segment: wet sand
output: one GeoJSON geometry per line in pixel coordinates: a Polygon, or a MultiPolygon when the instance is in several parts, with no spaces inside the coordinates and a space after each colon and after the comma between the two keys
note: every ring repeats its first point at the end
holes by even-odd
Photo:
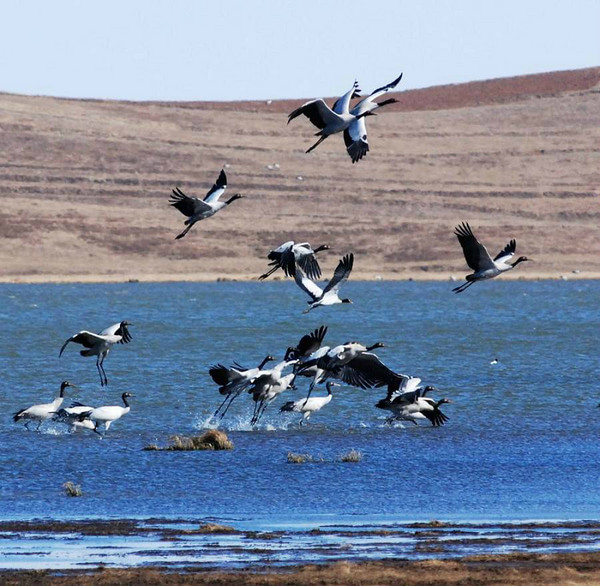
{"type": "Polygon", "coordinates": [[[167,568],[153,567],[126,569],[98,569],[54,572],[48,571],[10,571],[0,572],[0,580],[5,586],[16,585],[122,585],[126,584],[205,585],[241,584],[256,585],[375,585],[423,585],[428,584],[451,585],[484,584],[523,585],[540,584],[600,584],[600,552],[582,553],[541,555],[537,554],[520,554],[470,557],[459,560],[394,561],[357,563],[342,562],[322,565],[306,565],[283,569],[256,567],[236,571],[204,570],[185,568],[172,571],[167,568]]]}

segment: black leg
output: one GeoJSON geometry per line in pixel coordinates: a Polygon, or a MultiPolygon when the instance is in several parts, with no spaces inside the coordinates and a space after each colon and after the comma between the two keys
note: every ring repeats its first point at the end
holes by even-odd
{"type": "Polygon", "coordinates": [[[96,366],[100,377],[101,385],[102,386],[104,386],[104,384],[102,372],[100,364],[100,356],[99,354],[96,362],[96,366]]]}
{"type": "Polygon", "coordinates": [[[105,370],[104,369],[103,363],[106,356],[106,355],[103,354],[100,363],[101,372],[101,376],[103,375],[104,377],[104,381],[102,386],[107,386],[108,384],[108,382],[105,370]]]}
{"type": "Polygon", "coordinates": [[[215,417],[219,414],[220,410],[224,407],[225,403],[227,402],[231,395],[231,393],[230,393],[228,394],[227,394],[224,400],[219,406],[215,412],[213,416],[214,417],[215,417]]]}

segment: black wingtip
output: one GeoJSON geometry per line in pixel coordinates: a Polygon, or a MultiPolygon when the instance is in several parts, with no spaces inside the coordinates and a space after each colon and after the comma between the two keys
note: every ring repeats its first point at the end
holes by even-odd
{"type": "Polygon", "coordinates": [[[227,185],[227,178],[224,169],[222,169],[217,179],[216,183],[217,187],[226,187],[227,185]]]}

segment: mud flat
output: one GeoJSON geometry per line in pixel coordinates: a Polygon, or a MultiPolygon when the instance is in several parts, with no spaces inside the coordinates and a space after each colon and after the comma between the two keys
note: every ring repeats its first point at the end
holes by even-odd
{"type": "Polygon", "coordinates": [[[5,584],[274,584],[485,584],[575,584],[598,583],[600,576],[600,522],[460,524],[439,522],[375,525],[322,525],[311,528],[267,530],[240,522],[229,525],[212,520],[161,519],[123,520],[42,521],[0,521],[0,583],[5,584]]]}
{"type": "Polygon", "coordinates": [[[514,585],[551,584],[561,585],[600,584],[600,552],[581,554],[518,554],[474,557],[457,560],[430,560],[415,562],[399,561],[355,563],[339,562],[333,564],[297,566],[283,570],[264,567],[232,571],[204,570],[185,568],[174,571],[167,568],[155,567],[124,569],[97,569],[56,572],[44,571],[0,571],[0,579],[4,585],[88,585],[103,586],[128,584],[135,585],[163,584],[168,585],[215,585],[236,584],[286,586],[319,585],[422,585],[426,584],[449,585],[483,584],[514,585]]]}

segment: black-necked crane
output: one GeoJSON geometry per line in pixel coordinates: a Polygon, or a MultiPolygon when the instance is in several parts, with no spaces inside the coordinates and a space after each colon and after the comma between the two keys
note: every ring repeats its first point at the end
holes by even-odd
{"type": "Polygon", "coordinates": [[[296,267],[295,280],[298,286],[310,296],[311,300],[309,303],[309,307],[304,313],[318,307],[344,303],[353,303],[349,298],[340,298],[338,293],[341,287],[348,278],[353,268],[354,256],[352,252],[344,256],[339,262],[332,277],[323,290],[313,281],[306,276],[300,267],[296,267]]]}
{"type": "Polygon", "coordinates": [[[251,424],[254,425],[259,421],[267,407],[279,394],[290,388],[294,388],[293,382],[295,378],[295,373],[291,373],[286,375],[282,375],[284,369],[297,363],[297,359],[287,360],[283,360],[271,369],[263,371],[255,378],[251,388],[247,391],[252,394],[255,405],[251,424]]]}
{"type": "Polygon", "coordinates": [[[400,76],[390,83],[373,91],[370,95],[361,100],[350,110],[350,114],[357,118],[344,131],[344,142],[348,153],[353,163],[359,161],[369,150],[369,146],[366,125],[366,116],[375,115],[374,110],[390,104],[398,102],[398,100],[391,98],[378,103],[375,100],[396,87],[402,78],[402,73],[400,76]]]}
{"type": "MultiPolygon", "coordinates": [[[[359,95],[358,82],[354,82],[353,87],[334,103],[333,108],[330,108],[322,98],[307,102],[292,112],[288,118],[288,123],[295,118],[301,115],[306,116],[314,126],[320,129],[315,135],[320,137],[318,141],[307,150],[306,153],[310,152],[329,136],[346,130],[353,121],[356,120],[356,115],[350,113],[349,108],[350,100],[359,95]]],[[[363,115],[367,115],[366,111],[363,115]]]]}
{"type": "Polygon", "coordinates": [[[122,321],[113,325],[97,334],[89,331],[81,331],[67,339],[63,345],[59,353],[59,359],[68,344],[72,342],[84,346],[87,350],[81,350],[80,355],[86,357],[93,356],[97,357],[96,365],[100,376],[101,386],[106,386],[108,382],[103,363],[110,350],[114,344],[125,344],[130,342],[132,338],[128,328],[132,324],[126,321],[122,321]]]}
{"type": "Polygon", "coordinates": [[[37,421],[38,425],[37,426],[36,431],[40,428],[41,424],[45,421],[52,418],[53,416],[63,403],[65,391],[66,388],[76,386],[67,381],[62,381],[59,394],[52,402],[44,404],[37,404],[21,410],[13,414],[13,418],[14,422],[25,421],[25,426],[29,431],[29,424],[33,421],[37,421]]]}
{"type": "Polygon", "coordinates": [[[105,434],[113,422],[119,419],[126,414],[130,412],[130,407],[128,399],[133,396],[130,392],[125,392],[121,395],[123,406],[117,405],[111,405],[98,407],[86,412],[80,414],[80,420],[89,419],[94,423],[94,431],[100,435],[102,435],[98,430],[98,426],[102,424],[105,426],[105,434]]]}
{"type": "Polygon", "coordinates": [[[218,179],[203,199],[188,196],[184,193],[178,187],[172,191],[172,195],[169,203],[180,211],[184,215],[189,217],[184,223],[187,227],[175,239],[183,238],[196,222],[210,217],[236,200],[245,197],[239,193],[232,196],[229,200],[223,202],[219,200],[227,188],[227,178],[224,170],[221,170],[218,179]]]}
{"type": "Polygon", "coordinates": [[[480,243],[474,235],[468,223],[463,222],[462,224],[456,227],[455,232],[463,251],[467,264],[474,272],[466,276],[466,282],[452,290],[456,293],[460,293],[476,282],[493,278],[516,267],[519,263],[530,260],[524,256],[519,257],[515,262],[509,262],[514,256],[516,249],[516,241],[513,239],[492,259],[485,246],[480,243]]]}
{"type": "Polygon", "coordinates": [[[71,430],[82,429],[88,429],[93,431],[95,428],[95,424],[84,415],[82,419],[82,414],[86,414],[93,410],[94,407],[77,402],[73,402],[69,407],[59,409],[53,417],[53,420],[70,426],[71,430]]]}
{"type": "Polygon", "coordinates": [[[226,397],[214,413],[215,418],[220,412],[222,420],[234,399],[247,390],[254,380],[262,371],[267,362],[276,360],[273,356],[267,355],[256,368],[246,369],[238,364],[229,368],[221,364],[214,365],[210,368],[209,373],[214,382],[219,385],[219,393],[226,397]]]}
{"type": "Polygon", "coordinates": [[[449,418],[440,411],[439,407],[444,404],[451,403],[450,399],[442,399],[438,401],[425,395],[436,388],[429,385],[423,389],[414,387],[419,384],[420,379],[414,379],[408,379],[407,383],[396,392],[388,394],[386,398],[381,400],[375,405],[377,408],[390,411],[393,415],[386,420],[386,424],[396,420],[410,421],[417,425],[419,420],[429,420],[434,427],[443,425],[449,418]]]}
{"type": "Polygon", "coordinates": [[[384,347],[384,343],[378,342],[368,347],[356,342],[350,342],[331,348],[323,347],[304,362],[300,369],[299,374],[313,373],[313,379],[309,388],[308,399],[315,385],[321,383],[330,378],[334,378],[350,385],[365,389],[385,385],[383,384],[393,385],[396,378],[398,387],[402,380],[403,375],[397,375],[382,363],[376,355],[370,352],[376,348],[384,347]]]}
{"type": "Polygon", "coordinates": [[[322,397],[309,397],[294,401],[290,401],[283,405],[280,409],[281,412],[297,412],[302,414],[302,417],[300,421],[301,426],[308,421],[312,414],[318,411],[328,404],[333,398],[331,387],[334,386],[340,386],[338,383],[328,380],[326,384],[327,395],[322,397]]]}
{"type": "Polygon", "coordinates": [[[270,269],[265,273],[258,277],[259,281],[265,279],[280,268],[283,269],[285,275],[292,278],[295,274],[295,268],[298,264],[307,276],[315,281],[321,277],[321,270],[316,257],[316,253],[329,249],[329,245],[321,245],[313,250],[309,242],[297,243],[293,241],[289,241],[270,251],[267,257],[271,262],[269,263],[270,269]]]}

